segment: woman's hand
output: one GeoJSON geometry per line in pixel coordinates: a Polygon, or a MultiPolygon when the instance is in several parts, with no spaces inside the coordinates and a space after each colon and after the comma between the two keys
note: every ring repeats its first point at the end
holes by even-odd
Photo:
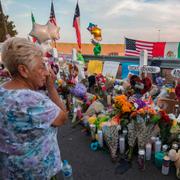
{"type": "Polygon", "coordinates": [[[51,68],[50,64],[48,67],[49,75],[47,77],[46,81],[46,85],[47,89],[52,88],[54,88],[55,80],[56,80],[56,76],[52,69],[51,68]]]}

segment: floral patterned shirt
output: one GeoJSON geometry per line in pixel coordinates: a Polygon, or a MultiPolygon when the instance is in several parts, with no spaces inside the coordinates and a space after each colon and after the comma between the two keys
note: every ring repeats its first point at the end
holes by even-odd
{"type": "Polygon", "coordinates": [[[58,115],[61,109],[53,103],[48,97],[38,92],[23,89],[21,90],[8,90],[0,87],[0,153],[0,179],[7,180],[22,180],[42,180],[49,179],[60,171],[61,165],[60,151],[58,146],[57,137],[57,128],[51,126],[52,123],[58,115]]]}

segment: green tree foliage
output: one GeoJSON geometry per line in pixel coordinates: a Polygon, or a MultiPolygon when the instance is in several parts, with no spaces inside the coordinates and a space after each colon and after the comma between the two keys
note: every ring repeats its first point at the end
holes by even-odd
{"type": "Polygon", "coordinates": [[[8,34],[12,37],[16,35],[17,34],[17,30],[16,32],[14,22],[9,20],[9,16],[7,16],[9,15],[5,16],[1,14],[0,17],[0,42],[4,42],[2,41],[6,40],[7,33],[8,34]],[[8,29],[6,30],[5,28],[6,28],[8,29]],[[3,19],[4,17],[4,21],[3,19]],[[3,26],[7,26],[5,27],[3,26]]]}

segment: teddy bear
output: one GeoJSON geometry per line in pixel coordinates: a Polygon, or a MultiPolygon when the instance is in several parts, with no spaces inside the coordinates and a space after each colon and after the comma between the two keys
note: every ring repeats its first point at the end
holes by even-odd
{"type": "Polygon", "coordinates": [[[176,175],[179,180],[180,178],[180,148],[177,153],[176,150],[172,149],[171,149],[168,154],[170,158],[170,160],[174,162],[175,163],[176,171],[176,175]]]}

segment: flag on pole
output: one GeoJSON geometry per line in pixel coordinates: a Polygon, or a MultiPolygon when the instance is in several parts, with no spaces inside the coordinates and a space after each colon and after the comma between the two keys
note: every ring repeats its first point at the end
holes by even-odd
{"type": "Polygon", "coordinates": [[[77,42],[80,50],[81,48],[81,40],[80,25],[80,12],[78,2],[77,2],[74,16],[73,23],[73,27],[75,28],[76,32],[77,42]]]}
{"type": "Polygon", "coordinates": [[[139,56],[141,51],[143,50],[147,50],[148,52],[148,57],[155,58],[155,57],[170,58],[180,58],[180,42],[151,42],[139,40],[129,39],[130,38],[125,38],[125,42],[126,46],[125,51],[125,56],[139,56]]]}
{"type": "Polygon", "coordinates": [[[53,1],[51,1],[51,8],[50,15],[49,19],[51,19],[49,21],[55,25],[57,25],[56,20],[55,14],[53,1]]]}
{"type": "MultiPolygon", "coordinates": [[[[35,22],[35,19],[33,13],[31,11],[31,16],[32,26],[35,22]]],[[[34,36],[32,39],[32,40],[34,44],[37,40],[34,36]]]]}
{"type": "Polygon", "coordinates": [[[152,57],[152,53],[154,44],[153,42],[142,41],[140,40],[136,40],[125,38],[126,47],[125,52],[125,56],[139,56],[141,51],[143,50],[147,50],[149,58],[150,57],[152,57]]]}

